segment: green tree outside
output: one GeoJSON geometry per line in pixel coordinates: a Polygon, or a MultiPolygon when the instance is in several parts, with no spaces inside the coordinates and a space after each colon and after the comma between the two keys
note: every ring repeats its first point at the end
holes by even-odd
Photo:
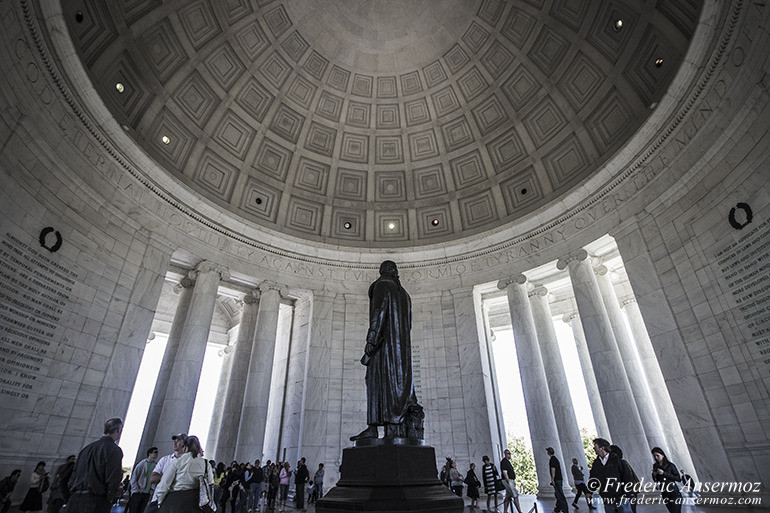
{"type": "Polygon", "coordinates": [[[588,468],[590,469],[594,461],[597,456],[595,451],[593,447],[593,441],[598,435],[590,433],[585,428],[581,428],[580,430],[582,442],[587,462],[588,468]]]}
{"type": "MultiPolygon", "coordinates": [[[[516,477],[516,483],[520,493],[527,494],[536,494],[538,489],[538,481],[535,466],[533,450],[526,444],[523,437],[514,437],[508,441],[508,447],[512,454],[512,464],[516,477]]],[[[589,432],[583,427],[580,431],[583,446],[589,470],[596,456],[593,446],[593,439],[598,436],[589,432]]],[[[571,462],[563,462],[568,469],[571,464],[571,462]]]]}
{"type": "Polygon", "coordinates": [[[526,445],[523,437],[513,437],[508,443],[508,447],[512,454],[512,464],[516,477],[516,484],[520,493],[527,494],[537,494],[538,482],[535,468],[534,455],[532,449],[526,445]]]}

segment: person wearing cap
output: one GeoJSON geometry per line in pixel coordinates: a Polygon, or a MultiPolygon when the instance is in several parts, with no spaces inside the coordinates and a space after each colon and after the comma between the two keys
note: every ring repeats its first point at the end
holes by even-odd
{"type": "MultiPolygon", "coordinates": [[[[187,440],[187,433],[180,433],[172,436],[173,448],[173,452],[161,458],[155,466],[150,476],[149,480],[152,486],[156,486],[161,481],[164,471],[170,466],[173,461],[184,453],[185,449],[185,444],[187,440]]],[[[145,513],[155,513],[158,509],[158,503],[157,490],[154,490],[152,498],[145,509],[145,513]]]]}

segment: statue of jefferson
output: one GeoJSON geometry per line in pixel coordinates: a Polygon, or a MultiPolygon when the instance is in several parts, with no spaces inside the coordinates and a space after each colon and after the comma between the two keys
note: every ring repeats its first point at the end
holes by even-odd
{"type": "Polygon", "coordinates": [[[391,261],[383,261],[380,267],[380,277],[370,285],[368,294],[370,299],[369,324],[364,354],[360,362],[366,366],[367,412],[367,428],[358,435],[351,437],[352,441],[374,438],[378,437],[377,426],[385,426],[385,437],[399,437],[422,438],[422,409],[417,402],[413,380],[410,333],[412,321],[410,296],[400,284],[396,264],[391,261]]]}

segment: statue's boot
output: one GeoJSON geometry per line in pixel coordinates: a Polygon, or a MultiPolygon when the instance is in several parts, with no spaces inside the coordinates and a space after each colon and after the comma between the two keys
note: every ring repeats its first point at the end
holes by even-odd
{"type": "Polygon", "coordinates": [[[357,435],[350,437],[350,440],[353,441],[378,438],[378,432],[377,427],[373,425],[369,425],[367,428],[357,435]]]}
{"type": "Polygon", "coordinates": [[[405,432],[403,424],[385,424],[385,432],[384,436],[387,438],[400,437],[405,437],[405,432]]]}

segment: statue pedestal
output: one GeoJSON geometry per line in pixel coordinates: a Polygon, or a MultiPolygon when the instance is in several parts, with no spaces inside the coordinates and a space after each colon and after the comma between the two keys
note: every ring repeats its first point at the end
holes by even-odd
{"type": "Polygon", "coordinates": [[[383,513],[410,512],[414,513],[433,512],[460,513],[463,509],[463,501],[440,483],[438,479],[434,447],[424,446],[421,440],[398,438],[359,440],[355,446],[343,450],[340,481],[325,496],[316,503],[316,512],[321,513],[376,512],[383,513]]]}

